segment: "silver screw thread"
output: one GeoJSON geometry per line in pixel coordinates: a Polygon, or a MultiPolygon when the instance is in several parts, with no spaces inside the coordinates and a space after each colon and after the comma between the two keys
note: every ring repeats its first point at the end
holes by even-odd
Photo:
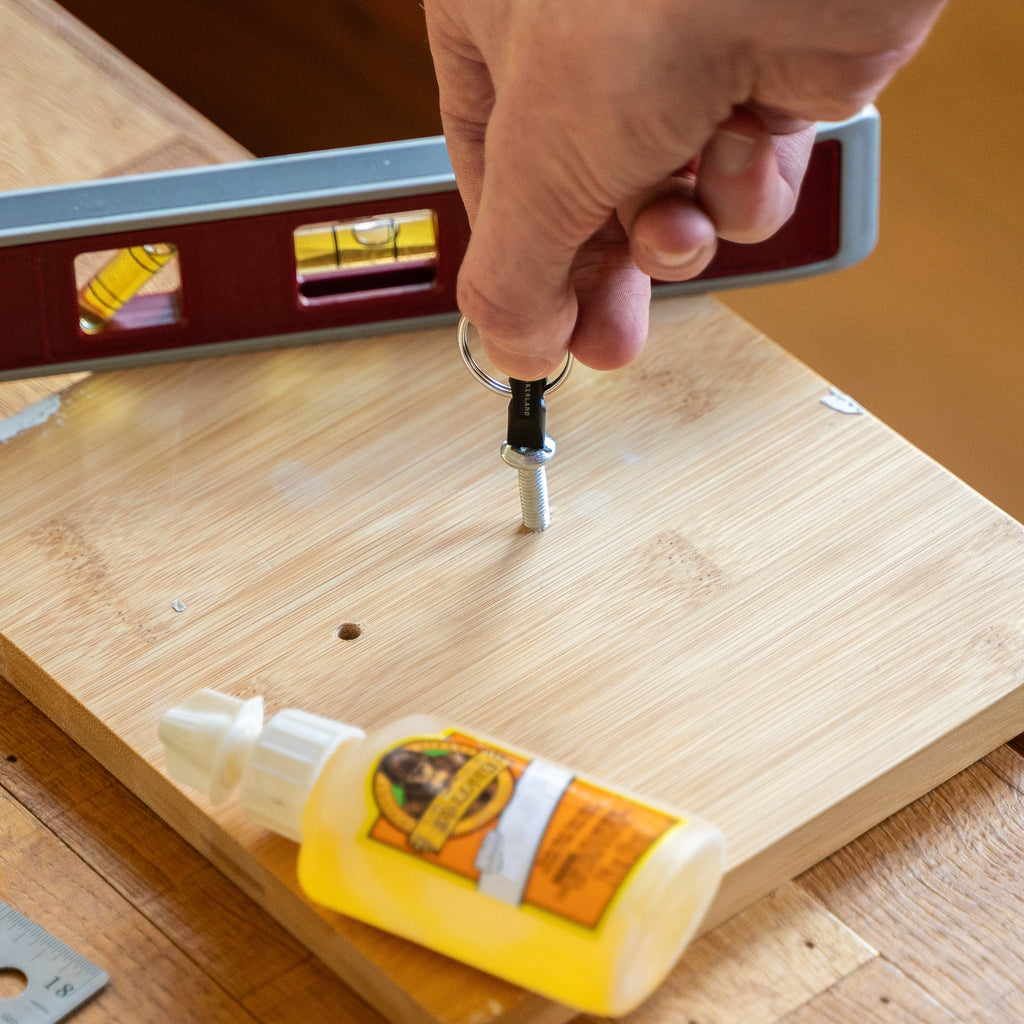
{"type": "Polygon", "coordinates": [[[501,445],[501,458],[510,466],[517,470],[519,494],[523,524],[526,529],[537,532],[547,529],[550,524],[550,515],[547,480],[545,465],[555,454],[555,442],[546,435],[543,449],[524,449],[512,447],[506,442],[501,445]]]}
{"type": "Polygon", "coordinates": [[[526,469],[518,469],[519,485],[519,493],[523,524],[527,529],[538,532],[547,529],[550,524],[550,514],[546,470],[542,465],[532,470],[526,469]]]}

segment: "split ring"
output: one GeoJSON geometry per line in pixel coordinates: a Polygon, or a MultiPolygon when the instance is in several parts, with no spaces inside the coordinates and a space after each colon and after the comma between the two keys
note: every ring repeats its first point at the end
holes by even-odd
{"type": "MultiPolygon", "coordinates": [[[[458,343],[461,356],[465,364],[473,376],[481,383],[490,389],[503,394],[511,394],[511,386],[493,377],[484,371],[476,361],[469,348],[468,331],[470,323],[464,315],[460,320],[458,326],[458,343]]],[[[574,363],[573,353],[568,353],[564,364],[556,376],[548,381],[544,389],[545,394],[554,391],[565,381],[574,363]]]]}

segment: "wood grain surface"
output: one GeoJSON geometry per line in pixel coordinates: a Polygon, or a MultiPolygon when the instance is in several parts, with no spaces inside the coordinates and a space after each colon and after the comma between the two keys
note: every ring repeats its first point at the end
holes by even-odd
{"type": "Polygon", "coordinates": [[[1018,624],[1024,612],[1020,527],[867,415],[843,415],[821,404],[826,384],[710,299],[656,303],[648,349],[629,370],[609,376],[580,370],[549,404],[549,427],[561,444],[550,474],[555,524],[542,536],[519,529],[513,476],[497,457],[505,403],[468,379],[449,332],[421,332],[94,376],[63,393],[58,414],[5,444],[0,484],[6,491],[0,671],[384,1013],[427,1020],[515,1019],[525,1013],[518,991],[309,905],[296,890],[293,846],[247,824],[233,806],[215,810],[166,780],[155,729],[162,711],[203,685],[372,727],[413,708],[441,713],[590,774],[701,814],[724,829],[730,870],[708,922],[722,921],[1016,733],[1024,711],[1018,624]],[[344,622],[361,626],[357,640],[338,639],[344,622]]]}
{"type": "MultiPolygon", "coordinates": [[[[354,984],[402,1019],[563,1020],[570,1015],[440,960],[353,925],[299,908],[300,947],[223,877],[234,878],[286,921],[298,900],[287,876],[256,892],[266,866],[288,862],[287,843],[269,852],[230,815],[211,824],[130,746],[149,747],[160,700],[150,682],[207,683],[211,671],[247,692],[268,682],[275,701],[332,679],[318,709],[367,707],[382,716],[414,693],[441,709],[481,707],[480,725],[592,763],[594,770],[681,797],[704,786],[738,821],[756,786],[819,774],[844,822],[824,814],[776,843],[787,864],[739,845],[728,885],[762,891],[840,842],[1020,729],[1022,711],[1009,677],[1020,680],[1019,529],[868,418],[846,418],[817,405],[825,385],[708,300],[665,313],[658,332],[670,364],[653,363],[620,394],[582,376],[552,401],[552,429],[563,445],[552,471],[557,525],[578,548],[559,591],[583,615],[595,651],[574,652],[555,622],[501,641],[547,642],[557,652],[551,671],[564,691],[605,694],[588,675],[605,649],[617,660],[649,648],[653,672],[629,666],[596,737],[623,743],[622,728],[651,729],[662,702],[719,701],[735,684],[730,674],[777,659],[746,704],[733,692],[710,739],[718,743],[704,767],[702,741],[684,730],[682,758],[667,740],[669,766],[700,763],[698,781],[669,782],[626,751],[592,750],[535,711],[547,688],[534,647],[511,699],[474,691],[472,659],[502,609],[474,607],[464,618],[473,635],[440,654],[428,646],[455,630],[446,613],[460,577],[454,555],[471,535],[476,554],[501,552],[499,586],[477,571],[478,592],[501,598],[554,575],[544,547],[514,530],[514,487],[487,437],[459,468],[463,485],[434,503],[458,511],[458,525],[429,529],[429,512],[402,543],[425,554],[377,575],[391,540],[452,478],[448,445],[426,445],[419,484],[362,434],[334,436],[339,420],[400,426],[421,440],[424,411],[407,391],[401,402],[308,386],[302,372],[229,360],[189,402],[181,392],[214,363],[176,369],[163,386],[158,370],[88,379],[63,396],[54,417],[0,446],[5,518],[10,494],[16,529],[0,550],[0,632],[7,636],[0,666],[121,777],[185,829],[221,870],[215,872],[15,693],[0,686],[0,894],[116,969],[113,987],[81,1013],[91,1020],[313,1020],[379,1020],[304,951],[310,934],[332,946],[352,941],[354,984]],[[778,757],[760,741],[801,708],[808,680],[838,716],[865,669],[886,691],[872,712],[837,727],[840,748],[861,728],[859,753],[827,748],[832,716],[780,726],[788,744],[778,757]],[[592,430],[592,402],[612,399],[636,443],[617,451],[592,430]],[[314,426],[316,461],[296,439],[294,418],[330,412],[314,426]],[[377,655],[398,635],[368,693],[352,694],[377,655]],[[834,789],[844,770],[868,772],[859,792],[834,789]],[[178,614],[168,608],[183,578],[199,585],[178,614]],[[350,618],[369,628],[345,645],[333,631],[350,618]],[[751,779],[733,799],[719,773],[730,769],[751,779]],[[45,567],[38,590],[14,579],[30,563],[45,567]],[[996,590],[977,605],[984,575],[997,562],[996,590]],[[765,652],[752,650],[754,634],[776,620],[765,652]],[[243,452],[253,470],[225,468],[230,451],[243,452]],[[138,450],[116,438],[142,423],[138,450]],[[184,655],[178,668],[161,662],[159,647],[184,655]],[[441,669],[437,685],[411,676],[427,667],[441,669]],[[284,538],[263,519],[284,509],[284,538]],[[961,707],[956,682],[962,672],[972,689],[961,707]],[[142,550],[152,514],[154,560],[142,550]],[[738,485],[716,503],[706,498],[732,480],[738,485]],[[207,513],[230,506],[217,531],[207,513]],[[251,411],[261,436],[239,429],[251,411]],[[224,424],[208,408],[226,402],[224,424]],[[652,529],[668,513],[673,530],[652,529]]],[[[677,1014],[701,1021],[751,1019],[750,990],[766,1022],[847,1020],[1019,1020],[1019,995],[992,968],[1021,937],[1010,883],[1019,842],[1020,758],[1006,747],[911,808],[910,827],[883,825],[805,877],[698,941],[659,997],[630,1018],[647,1023],[677,1014]],[[912,922],[938,887],[960,896],[925,913],[938,930],[957,920],[972,931],[971,961],[948,963],[876,898],[905,878],[922,880],[903,905],[912,922]],[[940,873],[968,828],[976,849],[957,852],[960,877],[940,873]],[[935,811],[951,799],[963,810],[959,819],[935,811]],[[830,895],[851,873],[863,884],[830,895]]],[[[0,18],[20,34],[23,75],[40,74],[32,46],[79,68],[71,82],[81,96],[98,80],[113,106],[142,105],[171,127],[109,148],[110,171],[237,157],[238,149],[182,109],[46,2],[4,0],[0,18]]],[[[384,385],[434,343],[420,336],[367,346],[356,378],[384,385]]],[[[457,409],[475,431],[495,420],[494,398],[461,383],[457,409]]],[[[790,791],[767,805],[745,839],[771,834],[771,809],[806,810],[816,797],[790,791]]],[[[18,116],[27,131],[50,117],[48,84],[20,93],[41,118],[18,116]]],[[[3,170],[6,187],[31,183],[32,148],[3,170]]],[[[65,382],[39,383],[33,395],[4,388],[11,410],[65,382]]],[[[324,352],[310,351],[313,377],[334,380],[324,352]]],[[[76,178],[72,146],[54,179],[76,178]]],[[[606,430],[623,446],[622,419],[606,430]]],[[[555,704],[579,715],[569,692],[555,704]]]]}
{"type": "MultiPolygon", "coordinates": [[[[824,862],[694,943],[683,964],[654,999],[626,1019],[626,1024],[658,1024],[675,1019],[707,1024],[847,1024],[851,1019],[873,1024],[1017,1024],[1021,1016],[1013,994],[993,998],[989,969],[971,970],[972,964],[1024,958],[1024,930],[1016,913],[999,913],[1001,901],[1015,905],[1024,835],[1024,758],[1005,746],[985,760],[986,772],[969,769],[824,862]],[[957,933],[971,935],[974,961],[959,955],[929,927],[914,927],[924,917],[941,929],[954,920],[957,933]],[[881,952],[823,906],[810,887],[827,900],[838,885],[843,889],[835,910],[874,936],[881,952]],[[902,876],[907,884],[902,920],[879,895],[892,890],[902,876]],[[953,977],[958,1014],[944,1007],[928,987],[947,993],[946,976],[953,977]],[[952,857],[968,868],[953,890],[946,867],[952,857]],[[962,850],[964,824],[976,842],[974,854],[962,850]],[[931,810],[956,801],[957,818],[931,810]],[[992,772],[1008,785],[992,787],[992,772]]],[[[298,1024],[329,1019],[348,1024],[380,1024],[381,1019],[215,869],[7,683],[0,684],[0,896],[110,970],[111,981],[101,995],[73,1017],[85,1024],[117,1019],[132,1024],[190,1024],[196,1020],[298,1024]]]]}
{"type": "Polygon", "coordinates": [[[1020,979],[1024,970],[1024,953],[1012,943],[1001,948],[997,940],[1002,935],[1024,935],[1024,902],[1019,879],[1020,838],[1024,832],[1024,805],[1019,794],[1024,786],[1024,759],[1003,748],[890,820],[879,832],[864,837],[826,864],[814,868],[802,880],[806,888],[890,960],[900,963],[948,1009],[962,1019],[971,1019],[979,1001],[1008,1020],[1016,1019],[1024,1008],[1020,979]],[[917,878],[903,870],[914,857],[914,847],[930,834],[950,835],[931,871],[917,878]],[[878,871],[872,874],[870,894],[865,892],[852,867],[860,846],[887,847],[878,871]],[[998,830],[978,829],[973,812],[980,802],[997,811],[1002,824],[998,830]],[[896,842],[886,844],[887,832],[896,842]],[[965,929],[958,922],[971,920],[965,929]],[[867,911],[867,897],[874,907],[867,911]]]}
{"type": "Polygon", "coordinates": [[[218,870],[174,833],[7,683],[0,681],[0,897],[105,968],[112,979],[100,995],[74,1015],[75,1024],[110,1022],[181,1024],[188,1022],[299,1024],[326,1020],[378,1024],[383,1020],[252,902],[218,870]]]}

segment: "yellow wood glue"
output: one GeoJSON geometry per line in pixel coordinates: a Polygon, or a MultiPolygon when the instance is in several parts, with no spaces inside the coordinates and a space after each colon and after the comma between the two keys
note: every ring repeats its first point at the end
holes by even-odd
{"type": "Polygon", "coordinates": [[[300,843],[297,876],[312,900],[416,942],[586,1013],[617,1016],[634,1008],[660,984],[685,947],[712,899],[723,870],[723,837],[709,823],[625,794],[431,715],[408,716],[370,732],[294,709],[279,712],[264,727],[262,698],[245,701],[204,689],[164,715],[159,728],[170,776],[222,802],[238,784],[242,806],[253,820],[300,843]]]}

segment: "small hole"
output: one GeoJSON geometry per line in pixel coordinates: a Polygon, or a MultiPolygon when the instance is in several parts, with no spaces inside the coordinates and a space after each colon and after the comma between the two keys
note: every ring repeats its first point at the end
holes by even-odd
{"type": "Polygon", "coordinates": [[[890,1004],[891,1000],[888,996],[880,996],[880,1002],[887,1005],[890,1004]]]}
{"type": "Polygon", "coordinates": [[[342,640],[347,641],[353,640],[360,637],[362,631],[360,626],[355,623],[349,622],[341,625],[337,631],[337,637],[342,640]]]}
{"type": "Polygon", "coordinates": [[[6,756],[6,760],[11,763],[16,763],[18,759],[16,755],[11,754],[6,756]]]}
{"type": "Polygon", "coordinates": [[[23,972],[15,968],[0,967],[0,1000],[12,999],[22,994],[28,986],[28,978],[23,972]]]}
{"type": "Polygon", "coordinates": [[[804,944],[806,948],[811,949],[815,949],[815,943],[811,940],[806,940],[804,944]]]}

